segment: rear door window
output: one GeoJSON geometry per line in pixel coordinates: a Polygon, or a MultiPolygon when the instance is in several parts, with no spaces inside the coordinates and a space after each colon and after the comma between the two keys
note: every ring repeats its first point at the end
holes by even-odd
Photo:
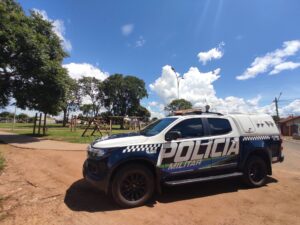
{"type": "Polygon", "coordinates": [[[219,118],[207,118],[211,134],[212,135],[218,135],[227,134],[232,131],[232,128],[229,121],[227,119],[219,118]]]}

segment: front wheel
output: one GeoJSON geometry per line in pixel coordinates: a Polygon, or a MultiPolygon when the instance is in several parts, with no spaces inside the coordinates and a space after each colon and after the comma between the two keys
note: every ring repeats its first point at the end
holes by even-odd
{"type": "Polygon", "coordinates": [[[247,162],[244,171],[244,179],[246,183],[247,184],[252,187],[259,187],[265,185],[267,177],[267,167],[266,163],[261,157],[257,156],[251,156],[247,162]]]}
{"type": "Polygon", "coordinates": [[[122,207],[129,208],[135,207],[143,205],[152,197],[154,190],[154,177],[152,172],[147,168],[141,165],[127,165],[129,166],[122,167],[120,171],[118,171],[114,178],[112,182],[112,196],[115,201],[122,207]]]}

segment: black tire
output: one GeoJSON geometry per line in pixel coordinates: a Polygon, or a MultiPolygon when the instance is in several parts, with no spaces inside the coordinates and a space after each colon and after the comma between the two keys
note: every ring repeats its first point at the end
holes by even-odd
{"type": "Polygon", "coordinates": [[[251,156],[248,160],[245,167],[244,172],[244,179],[245,183],[251,187],[260,187],[266,184],[267,174],[267,165],[266,163],[261,157],[257,156],[251,156]]]}
{"type": "Polygon", "coordinates": [[[141,165],[135,164],[125,166],[120,169],[114,177],[112,183],[112,196],[115,202],[122,207],[127,208],[137,207],[145,204],[152,196],[154,192],[154,178],[153,173],[146,167],[141,165]]]}

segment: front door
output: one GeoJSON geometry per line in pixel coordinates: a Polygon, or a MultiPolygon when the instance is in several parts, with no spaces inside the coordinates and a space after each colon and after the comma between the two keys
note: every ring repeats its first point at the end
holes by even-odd
{"type": "Polygon", "coordinates": [[[178,131],[181,133],[181,137],[176,140],[171,141],[164,143],[160,152],[158,160],[157,165],[163,172],[171,173],[177,173],[207,169],[211,167],[210,149],[212,148],[213,141],[208,137],[201,118],[191,118],[180,122],[173,127],[167,132],[174,131],[178,131]]]}

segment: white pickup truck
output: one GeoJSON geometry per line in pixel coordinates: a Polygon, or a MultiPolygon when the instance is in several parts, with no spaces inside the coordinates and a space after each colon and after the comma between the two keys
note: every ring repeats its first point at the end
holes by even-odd
{"type": "Polygon", "coordinates": [[[161,185],[167,185],[172,186],[218,179],[241,176],[247,184],[253,187],[258,187],[265,184],[267,175],[272,175],[272,163],[282,162],[284,158],[282,152],[282,141],[274,120],[268,115],[254,115],[232,114],[224,115],[217,113],[202,113],[195,115],[172,116],[157,120],[138,133],[133,133],[114,135],[96,140],[88,147],[88,157],[83,166],[83,174],[86,179],[107,193],[111,192],[115,201],[123,207],[135,207],[145,204],[152,196],[155,191],[161,192],[161,185]]]}

